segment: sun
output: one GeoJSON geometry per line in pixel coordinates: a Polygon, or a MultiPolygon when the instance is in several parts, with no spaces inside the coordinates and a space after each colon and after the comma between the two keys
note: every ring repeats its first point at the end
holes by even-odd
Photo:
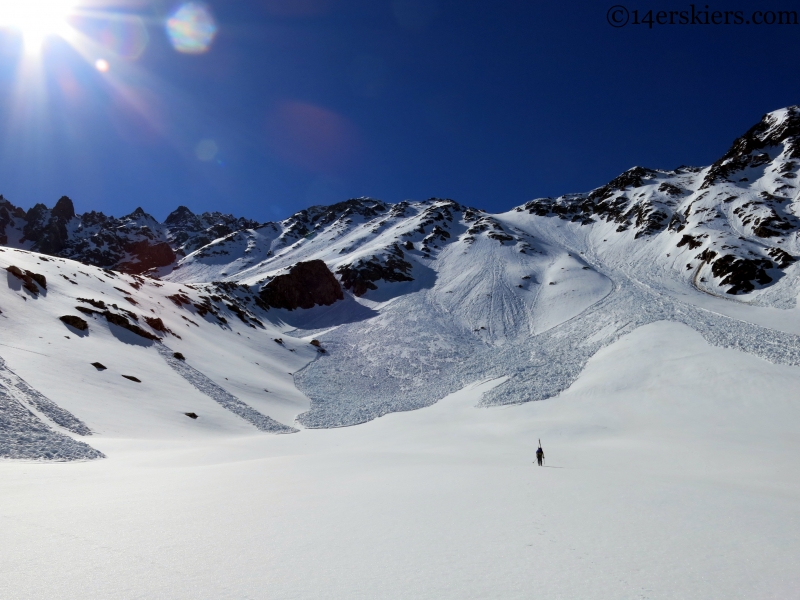
{"type": "Polygon", "coordinates": [[[65,35],[68,29],[67,19],[75,8],[76,0],[0,0],[0,27],[16,29],[22,34],[26,51],[35,53],[39,51],[47,37],[53,35],[65,35]]]}

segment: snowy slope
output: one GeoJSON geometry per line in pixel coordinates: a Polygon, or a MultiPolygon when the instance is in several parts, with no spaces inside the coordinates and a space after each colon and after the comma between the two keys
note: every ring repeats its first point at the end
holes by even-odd
{"type": "MultiPolygon", "coordinates": [[[[104,436],[171,438],[265,431],[292,431],[278,421],[290,422],[308,401],[293,387],[290,373],[305,365],[319,353],[309,342],[287,338],[281,345],[273,341],[283,334],[269,322],[261,323],[252,315],[247,324],[225,305],[237,306],[218,295],[220,290],[189,287],[111,272],[62,259],[50,258],[20,250],[0,249],[0,263],[8,283],[0,287],[0,356],[4,361],[2,386],[4,403],[14,406],[34,407],[37,419],[15,420],[5,426],[2,455],[35,458],[48,456],[38,446],[19,442],[37,428],[53,432],[55,446],[69,442],[56,436],[71,433],[93,448],[101,448],[104,436]],[[71,416],[83,426],[70,426],[69,416],[63,423],[36,403],[37,393],[71,416]],[[12,267],[44,277],[46,288],[35,281],[26,288],[26,282],[5,269],[12,267]],[[88,328],[84,330],[61,321],[62,316],[82,319],[88,328]],[[17,377],[27,383],[31,392],[21,392],[17,377]],[[194,421],[183,414],[189,412],[200,416],[194,421]],[[197,307],[210,306],[204,317],[197,307]],[[182,297],[198,305],[175,302],[182,297]],[[182,353],[186,360],[175,359],[174,352],[182,353]],[[221,301],[207,300],[212,294],[221,301]],[[136,377],[139,383],[122,376],[136,377]]],[[[55,458],[90,458],[91,452],[75,450],[55,458]]],[[[242,299],[240,311],[249,310],[242,299]]]]}
{"type": "MultiPolygon", "coordinates": [[[[6,339],[8,368],[55,404],[101,435],[164,436],[207,428],[274,431],[354,425],[389,413],[426,407],[482,376],[505,379],[484,398],[485,404],[509,404],[554,397],[570,387],[595,353],[641,326],[663,320],[685,323],[714,345],[742,350],[778,364],[800,365],[800,324],[794,304],[798,293],[796,175],[800,161],[800,110],[792,107],[768,114],[711,167],[668,171],[634,168],[593,192],[536,200],[498,216],[444,198],[395,204],[364,198],[304,210],[279,223],[258,224],[215,213],[197,217],[181,206],[162,225],[140,210],[118,221],[90,213],[76,216],[68,199],[24,213],[3,204],[0,211],[8,245],[25,245],[19,235],[36,238],[37,249],[57,242],[63,225],[67,241],[59,252],[76,254],[93,263],[92,244],[124,249],[145,240],[174,254],[174,261],[147,270],[154,278],[122,274],[10,249],[3,254],[24,268],[45,275],[52,289],[35,297],[9,274],[6,339]],[[296,264],[313,262],[335,274],[344,299],[300,311],[269,307],[264,290],[290,276],[296,264]],[[136,319],[146,338],[122,330],[82,297],[117,305],[111,318],[136,319]],[[88,336],[70,333],[58,319],[81,305],[90,312],[88,336]],[[151,375],[138,384],[120,378],[124,365],[151,375]],[[117,365],[99,373],[86,366],[105,355],[117,365]],[[163,331],[153,330],[143,317],[162,319],[163,331]],[[204,413],[197,422],[188,422],[185,412],[204,413]],[[186,406],[195,397],[203,398],[198,411],[186,406]],[[103,405],[96,398],[110,394],[115,400],[103,405]],[[186,362],[173,358],[170,352],[183,352],[186,362]],[[318,337],[322,350],[308,344],[318,337]]],[[[143,259],[125,253],[116,266],[135,270],[143,259]]]]}
{"type": "Polygon", "coordinates": [[[800,385],[800,280],[796,175],[800,161],[800,110],[794,107],[768,114],[711,167],[665,171],[635,168],[593,192],[536,200],[498,216],[445,199],[390,204],[366,197],[304,210],[279,223],[260,224],[217,213],[198,216],[181,207],[161,223],[139,210],[119,220],[92,213],[76,216],[69,200],[24,212],[0,199],[0,268],[7,279],[0,289],[0,510],[5,544],[0,545],[2,598],[445,598],[662,599],[795,598],[798,590],[800,479],[797,390],[800,385]],[[544,443],[548,469],[531,464],[538,439],[544,443]]]}
{"type": "Polygon", "coordinates": [[[477,410],[480,397],[501,381],[477,382],[425,410],[390,415],[355,428],[304,431],[290,436],[239,436],[157,440],[108,440],[107,459],[65,466],[0,462],[0,502],[4,544],[0,545],[0,587],[8,600],[56,597],[66,599],[146,598],[395,599],[531,598],[605,600],[624,598],[708,600],[796,598],[798,588],[800,470],[798,436],[800,369],[765,362],[746,353],[712,347],[686,326],[661,321],[639,329],[596,354],[573,386],[556,400],[477,410]],[[531,463],[538,438],[545,445],[546,469],[531,463]]]}

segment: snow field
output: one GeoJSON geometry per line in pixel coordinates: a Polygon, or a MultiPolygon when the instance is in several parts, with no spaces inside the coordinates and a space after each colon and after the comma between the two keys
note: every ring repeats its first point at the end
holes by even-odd
{"type": "Polygon", "coordinates": [[[798,565],[800,443],[794,430],[800,414],[796,393],[800,375],[794,367],[772,364],[749,354],[708,345],[700,335],[683,325],[658,321],[638,329],[597,352],[573,385],[556,400],[478,409],[482,393],[501,389],[502,379],[473,384],[423,410],[388,415],[356,428],[301,431],[291,436],[232,435],[224,439],[108,440],[107,460],[69,465],[0,462],[0,514],[7,543],[0,546],[0,582],[6,598],[243,598],[298,599],[437,598],[448,599],[544,597],[555,600],[793,598],[800,584],[798,565]],[[540,437],[545,447],[547,468],[536,467],[533,454],[540,437]]]}

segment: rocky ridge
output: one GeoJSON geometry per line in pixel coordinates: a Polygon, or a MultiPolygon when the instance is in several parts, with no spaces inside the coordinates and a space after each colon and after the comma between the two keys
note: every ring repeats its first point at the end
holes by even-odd
{"type": "Polygon", "coordinates": [[[116,218],[92,211],[80,215],[76,214],[72,200],[64,195],[51,209],[38,203],[26,212],[0,196],[0,244],[75,260],[85,264],[130,273],[152,273],[159,268],[170,267],[181,257],[222,237],[244,228],[258,226],[257,222],[216,212],[196,215],[183,205],[172,212],[162,224],[139,208],[124,217],[116,218]]]}
{"type": "MultiPolygon", "coordinates": [[[[228,282],[248,286],[256,299],[268,283],[300,262],[322,260],[347,290],[357,297],[372,293],[384,284],[413,283],[448,247],[471,245],[479,235],[523,252],[535,252],[532,238],[500,215],[491,215],[445,198],[393,204],[370,198],[356,198],[328,206],[312,206],[278,222],[261,223],[218,213],[195,214],[182,205],[160,223],[140,209],[119,219],[92,212],[76,215],[71,199],[62,197],[51,210],[39,203],[27,212],[0,198],[0,242],[119,271],[194,283],[228,282]]],[[[629,244],[632,250],[655,245],[679,277],[708,292],[741,295],[771,286],[785,275],[800,253],[795,237],[800,226],[797,181],[800,166],[800,108],[791,107],[770,113],[736,141],[718,161],[706,168],[682,166],[670,171],[636,166],[591,192],[536,199],[514,210],[540,218],[553,218],[595,231],[610,245],[629,244]]]]}
{"type": "Polygon", "coordinates": [[[800,223],[800,198],[796,181],[800,167],[800,107],[790,107],[765,115],[760,122],[739,138],[717,162],[707,168],[681,167],[671,171],[634,167],[603,186],[588,193],[533,200],[515,210],[540,217],[553,217],[588,227],[604,224],[602,231],[617,243],[624,243],[631,238],[646,243],[664,243],[686,261],[674,267],[692,271],[695,284],[704,289],[735,295],[751,292],[769,285],[783,277],[787,268],[795,262],[798,251],[796,236],[800,223]]]}

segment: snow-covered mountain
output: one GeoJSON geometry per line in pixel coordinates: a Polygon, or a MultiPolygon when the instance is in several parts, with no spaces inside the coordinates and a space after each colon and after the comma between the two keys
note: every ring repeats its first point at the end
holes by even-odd
{"type": "MultiPolygon", "coordinates": [[[[781,279],[800,253],[797,237],[800,196],[796,180],[800,165],[800,108],[792,107],[766,114],[759,123],[735,141],[730,150],[709,168],[683,167],[668,171],[635,167],[592,192],[536,199],[513,211],[581,225],[606,261],[614,254],[671,267],[679,279],[711,293],[744,294],[769,287],[781,279]]],[[[357,199],[327,207],[313,207],[279,223],[269,223],[254,229],[244,229],[181,258],[171,279],[187,281],[221,279],[257,281],[258,277],[308,257],[324,259],[358,297],[383,282],[407,281],[414,268],[430,259],[438,259],[442,250],[453,244],[468,245],[481,235],[526,253],[534,243],[521,219],[507,215],[493,215],[446,200],[391,205],[371,199],[357,199]]]]}
{"type": "MultiPolygon", "coordinates": [[[[306,209],[281,222],[260,223],[219,213],[194,214],[182,205],[160,223],[140,209],[119,219],[92,212],[76,216],[70,198],[62,197],[51,210],[39,203],[27,212],[0,198],[0,240],[3,244],[124,272],[145,273],[178,281],[257,281],[308,257],[323,259],[357,297],[380,284],[414,280],[411,270],[453,243],[470,244],[480,234],[526,252],[531,241],[524,230],[497,216],[447,200],[433,199],[420,203],[404,202],[394,205],[366,198],[306,209]]],[[[768,287],[782,278],[797,256],[798,202],[797,174],[800,169],[800,107],[791,107],[770,113],[735,142],[727,153],[709,167],[680,167],[671,171],[635,167],[591,192],[532,200],[514,211],[576,223],[592,231],[590,235],[626,255],[657,252],[658,261],[684,273],[683,279],[712,293],[743,294],[768,287]]]]}
{"type": "Polygon", "coordinates": [[[132,273],[142,273],[173,264],[179,257],[241,228],[257,226],[256,222],[219,213],[205,213],[198,216],[185,207],[179,207],[168,216],[164,223],[160,223],[139,208],[127,216],[115,218],[94,211],[80,215],[76,214],[71,200],[64,195],[50,210],[44,204],[37,204],[26,212],[0,196],[0,243],[17,248],[28,249],[50,255],[70,258],[86,264],[132,273]]]}
{"type": "Polygon", "coordinates": [[[768,114],[712,166],[668,171],[634,168],[592,192],[536,200],[496,215],[443,198],[393,204],[365,198],[306,209],[281,222],[263,224],[216,213],[197,216],[182,206],[161,223],[139,210],[121,219],[90,213],[76,216],[70,199],[24,211],[0,200],[0,267],[6,276],[0,291],[0,500],[4,544],[0,545],[2,598],[530,598],[791,598],[799,587],[798,570],[800,332],[797,187],[799,110],[794,107],[768,114]],[[546,454],[545,469],[531,462],[540,439],[546,454]]]}
{"type": "Polygon", "coordinates": [[[509,404],[553,397],[570,387],[594,353],[643,325],[667,319],[689,325],[714,345],[741,349],[776,363],[800,365],[800,324],[793,310],[798,293],[800,108],[792,107],[768,114],[713,165],[664,171],[635,167],[592,192],[538,199],[496,216],[445,198],[391,204],[365,197],[303,210],[280,222],[260,223],[214,212],[197,216],[181,206],[160,223],[140,209],[119,219],[92,212],[78,216],[65,196],[51,210],[40,204],[26,212],[0,200],[0,261],[9,282],[0,292],[4,409],[0,440],[1,456],[61,459],[100,457],[103,450],[87,435],[207,435],[250,428],[287,434],[299,427],[336,427],[364,422],[387,413],[425,407],[479,379],[504,378],[483,397],[483,404],[509,404]]]}

